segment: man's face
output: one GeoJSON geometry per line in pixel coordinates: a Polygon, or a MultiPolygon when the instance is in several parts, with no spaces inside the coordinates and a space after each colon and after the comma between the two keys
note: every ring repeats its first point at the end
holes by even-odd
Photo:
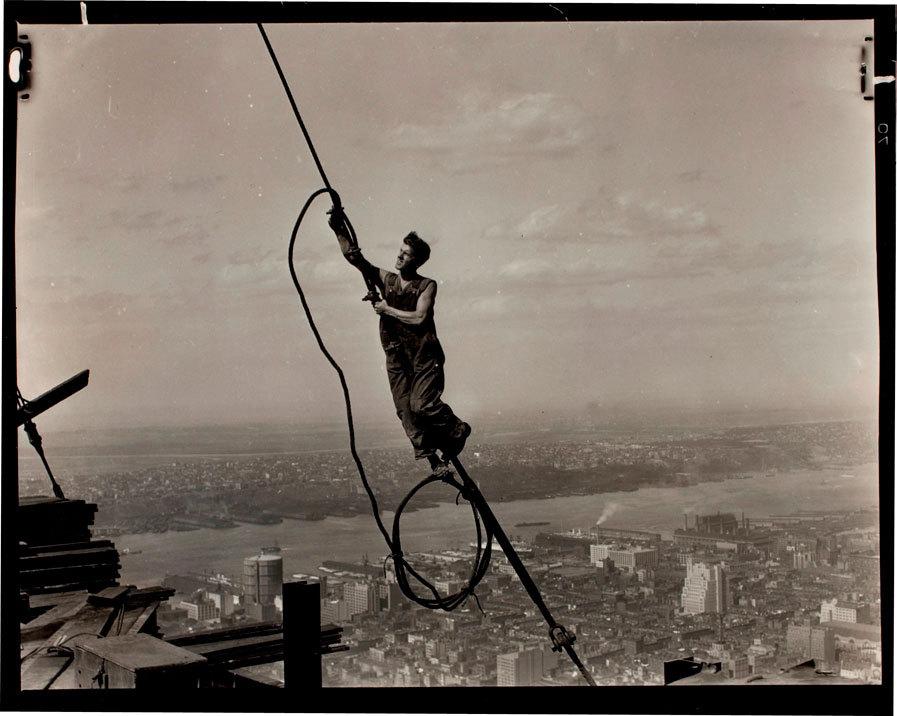
{"type": "Polygon", "coordinates": [[[416,267],[416,258],[413,249],[408,244],[403,243],[400,249],[395,266],[396,269],[400,271],[405,268],[412,268],[416,267]]]}

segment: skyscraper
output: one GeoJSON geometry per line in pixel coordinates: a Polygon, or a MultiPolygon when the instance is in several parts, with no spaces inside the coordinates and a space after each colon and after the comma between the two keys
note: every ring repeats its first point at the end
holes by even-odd
{"type": "Polygon", "coordinates": [[[708,564],[701,562],[694,563],[689,557],[687,564],[687,574],[681,594],[681,605],[684,613],[695,614],[710,612],[724,613],[727,609],[728,595],[727,576],[723,564],[708,564]]]}

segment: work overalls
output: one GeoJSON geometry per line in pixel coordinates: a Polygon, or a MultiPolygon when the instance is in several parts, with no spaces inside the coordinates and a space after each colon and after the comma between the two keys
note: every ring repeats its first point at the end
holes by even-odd
{"type": "MultiPolygon", "coordinates": [[[[447,437],[457,430],[461,422],[441,397],[444,387],[444,353],[437,337],[432,310],[420,325],[410,325],[385,315],[380,316],[380,338],[386,357],[386,365],[391,390],[397,414],[414,448],[416,459],[423,459],[433,454],[437,448],[442,449],[447,437]]],[[[384,299],[389,306],[403,311],[415,311],[420,293],[433,281],[427,278],[414,279],[402,290],[398,274],[387,272],[384,288],[384,299]]]]}

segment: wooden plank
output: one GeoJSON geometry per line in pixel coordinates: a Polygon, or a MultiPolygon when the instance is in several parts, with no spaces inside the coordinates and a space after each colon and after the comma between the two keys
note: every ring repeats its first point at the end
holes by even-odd
{"type": "Polygon", "coordinates": [[[282,633],[282,625],[276,622],[261,622],[241,627],[228,627],[192,634],[179,634],[168,637],[164,640],[176,645],[185,646],[192,644],[210,643],[230,640],[247,636],[282,633]]]}
{"type": "Polygon", "coordinates": [[[146,603],[164,601],[172,597],[176,593],[176,589],[157,586],[138,589],[132,587],[127,597],[127,603],[134,604],[142,602],[146,603]]]}
{"type": "Polygon", "coordinates": [[[54,681],[49,685],[49,690],[72,690],[80,688],[77,681],[77,671],[70,663],[69,667],[62,671],[54,681]]]}
{"type": "Polygon", "coordinates": [[[88,595],[88,601],[93,604],[98,605],[113,605],[124,601],[131,588],[127,586],[116,586],[112,587],[108,587],[95,594],[88,595]]]}
{"type": "Polygon", "coordinates": [[[19,507],[26,507],[57,502],[61,502],[62,500],[54,496],[38,495],[36,496],[23,496],[19,497],[19,507]]]}
{"type": "Polygon", "coordinates": [[[70,602],[77,601],[82,597],[86,599],[87,594],[87,590],[71,591],[65,594],[56,594],[30,595],[30,603],[32,608],[36,608],[48,606],[52,607],[65,602],[70,602]]]}
{"type": "Polygon", "coordinates": [[[85,590],[89,592],[95,592],[104,588],[117,585],[118,573],[115,573],[101,579],[93,579],[67,582],[53,585],[41,585],[28,588],[29,593],[33,595],[48,595],[52,596],[61,593],[65,593],[78,590],[85,590]]]}
{"type": "Polygon", "coordinates": [[[39,586],[55,584],[71,583],[75,581],[87,581],[103,579],[110,575],[118,575],[118,566],[113,564],[103,564],[99,565],[81,565],[69,567],[57,567],[44,569],[21,571],[18,576],[20,585],[26,592],[30,586],[39,586]]]}
{"type": "Polygon", "coordinates": [[[20,498],[17,511],[30,515],[35,514],[58,514],[62,512],[96,512],[98,508],[95,503],[88,503],[81,499],[69,499],[41,496],[25,497],[20,498]]]}
{"type": "Polygon", "coordinates": [[[121,634],[136,634],[141,632],[148,621],[154,616],[159,605],[159,601],[147,604],[139,604],[126,607],[122,621],[121,634]]]}
{"type": "Polygon", "coordinates": [[[98,505],[85,503],[82,499],[48,501],[20,504],[16,512],[16,534],[18,541],[23,542],[30,546],[89,541],[91,536],[89,526],[94,523],[98,505]]]}
{"type": "Polygon", "coordinates": [[[337,644],[330,646],[331,645],[321,647],[321,654],[330,654],[345,651],[347,651],[351,648],[347,645],[337,644]]]}
{"type": "Polygon", "coordinates": [[[87,558],[97,555],[104,556],[111,553],[118,556],[118,552],[113,546],[98,545],[89,543],[75,543],[78,547],[73,546],[67,549],[65,544],[36,548],[29,548],[26,552],[22,549],[17,557],[20,564],[26,564],[40,560],[46,560],[83,557],[87,558]]]}
{"type": "Polygon", "coordinates": [[[262,649],[278,648],[282,650],[283,640],[283,634],[269,634],[222,641],[211,643],[185,645],[181,647],[202,655],[211,660],[230,654],[245,651],[250,652],[262,649]]]}
{"type": "Polygon", "coordinates": [[[94,550],[80,550],[68,552],[57,552],[18,558],[18,564],[20,572],[24,572],[45,569],[84,566],[103,564],[115,564],[120,566],[120,556],[116,549],[102,548],[94,550]]]}
{"type": "Polygon", "coordinates": [[[18,553],[20,557],[25,556],[39,555],[48,552],[62,552],[75,550],[101,548],[114,548],[115,546],[111,540],[88,540],[81,542],[72,542],[34,546],[18,546],[18,553]]]}
{"type": "Polygon", "coordinates": [[[67,669],[73,660],[73,654],[53,654],[41,653],[31,658],[23,665],[21,675],[21,690],[42,690],[48,688],[53,682],[57,680],[61,673],[67,669]]]}
{"type": "Polygon", "coordinates": [[[231,676],[231,680],[227,683],[229,687],[236,688],[283,688],[283,683],[275,678],[262,674],[258,674],[245,667],[238,667],[225,672],[231,676]]]}
{"type": "Polygon", "coordinates": [[[22,684],[29,683],[28,688],[44,689],[62,679],[62,685],[56,685],[59,689],[69,682],[65,680],[64,673],[73,660],[70,653],[60,662],[61,657],[47,652],[48,648],[62,645],[68,647],[67,652],[74,649],[75,645],[83,641],[96,639],[98,635],[103,636],[107,634],[115,615],[115,609],[111,607],[100,607],[85,603],[72,619],[63,624],[40,645],[38,654],[28,660],[22,665],[21,672],[22,684]]]}
{"type": "Polygon", "coordinates": [[[48,611],[29,622],[20,626],[20,637],[22,642],[49,636],[64,624],[66,620],[78,613],[85,604],[87,597],[86,592],[81,592],[77,595],[64,597],[48,611]]]}
{"type": "Polygon", "coordinates": [[[110,606],[100,606],[86,603],[75,616],[57,630],[52,636],[47,639],[47,645],[58,645],[63,642],[67,645],[71,645],[84,638],[93,638],[106,636],[114,623],[118,610],[110,606]]]}
{"type": "Polygon", "coordinates": [[[40,546],[48,544],[58,544],[68,542],[76,543],[89,541],[92,536],[90,530],[86,527],[79,527],[68,530],[61,530],[52,532],[42,531],[36,534],[23,535],[19,535],[18,539],[30,546],[40,546]]]}

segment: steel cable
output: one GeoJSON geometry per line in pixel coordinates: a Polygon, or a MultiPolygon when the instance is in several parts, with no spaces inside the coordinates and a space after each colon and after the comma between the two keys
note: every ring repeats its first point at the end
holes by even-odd
{"type": "MultiPolygon", "coordinates": [[[[393,521],[391,538],[383,523],[376,498],[368,482],[362,462],[357,452],[350,394],[343,370],[327,349],[316,325],[296,272],[294,262],[295,243],[301,223],[315,199],[325,193],[329,194],[335,208],[341,208],[340,196],[331,187],[276,56],[261,23],[258,27],[286,92],[291,105],[325,186],[310,195],[300,211],[291,234],[288,253],[289,270],[308,322],[319,348],[338,375],[345,402],[351,454],[370,502],[376,524],[390,551],[388,558],[393,559],[398,587],[407,598],[426,608],[451,611],[462,605],[471,594],[480,606],[474,590],[486,574],[491,557],[494,532],[499,531],[504,544],[507,540],[479,489],[466,473],[456,457],[451,460],[461,477],[461,482],[450,473],[439,475],[433,474],[422,480],[407,494],[396,510],[393,521]],[[418,491],[435,482],[443,482],[455,488],[469,502],[476,526],[477,546],[471,574],[465,587],[453,594],[441,597],[436,588],[407,562],[401,548],[400,521],[403,511],[418,491]],[[432,597],[422,597],[413,590],[409,575],[431,593],[432,597]],[[489,517],[481,521],[480,512],[489,517]]],[[[596,685],[572,648],[572,639],[554,620],[522,563],[508,542],[511,554],[506,555],[514,566],[525,589],[548,622],[555,651],[565,650],[590,685],[596,685]]],[[[347,216],[342,214],[351,245],[357,248],[357,236],[347,216]]],[[[376,288],[366,279],[369,293],[364,300],[370,300],[376,288]]]]}

